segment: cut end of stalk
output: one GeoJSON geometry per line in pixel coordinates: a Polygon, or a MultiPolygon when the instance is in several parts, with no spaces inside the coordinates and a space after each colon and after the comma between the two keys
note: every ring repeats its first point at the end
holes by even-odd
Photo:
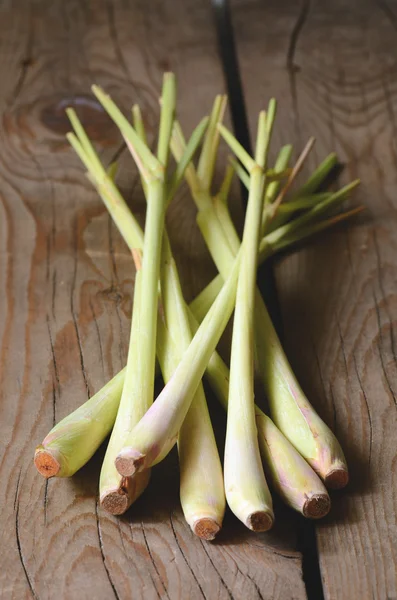
{"type": "Polygon", "coordinates": [[[124,513],[128,509],[130,504],[128,494],[124,488],[119,488],[121,489],[108,490],[101,496],[100,501],[101,506],[109,513],[113,515],[120,515],[124,513]]]}
{"type": "Polygon", "coordinates": [[[255,532],[264,532],[270,529],[273,525],[274,520],[273,515],[267,512],[263,511],[257,511],[250,514],[247,518],[245,523],[247,527],[251,530],[255,532]]]}
{"type": "Polygon", "coordinates": [[[115,465],[117,470],[119,474],[125,477],[130,477],[143,470],[144,469],[146,456],[136,451],[132,448],[127,448],[122,450],[115,460],[115,465]]]}
{"type": "Polygon", "coordinates": [[[327,488],[335,490],[344,488],[347,484],[349,480],[349,475],[347,470],[343,467],[339,467],[331,470],[327,473],[324,479],[324,482],[327,488]]]}
{"type": "Polygon", "coordinates": [[[316,494],[312,494],[305,502],[302,510],[303,514],[306,518],[317,519],[321,518],[327,515],[331,507],[331,502],[328,494],[322,493],[318,493],[316,494]]]}
{"type": "Polygon", "coordinates": [[[210,541],[214,540],[216,536],[220,531],[221,527],[216,521],[210,518],[202,518],[197,520],[194,524],[193,528],[193,532],[200,538],[205,540],[210,541]]]}
{"type": "Polygon", "coordinates": [[[57,476],[61,468],[60,463],[51,451],[39,445],[35,452],[34,463],[39,473],[46,478],[57,476]]]}

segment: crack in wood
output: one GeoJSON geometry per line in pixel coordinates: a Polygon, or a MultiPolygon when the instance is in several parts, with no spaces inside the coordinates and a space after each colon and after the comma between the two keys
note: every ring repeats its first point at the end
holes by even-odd
{"type": "MultiPolygon", "coordinates": [[[[170,596],[169,596],[167,588],[161,576],[154,559],[147,539],[144,526],[143,521],[141,521],[141,527],[144,540],[147,551],[150,559],[161,584],[168,599],[170,600],[170,596]]],[[[157,587],[156,590],[157,592],[157,587]]]]}
{"type": "Polygon", "coordinates": [[[234,600],[234,597],[230,589],[223,578],[212,559],[205,546],[205,543],[200,539],[201,546],[202,546],[205,553],[209,560],[211,565],[218,576],[230,599],[230,600],[234,600]]]}
{"type": "Polygon", "coordinates": [[[183,559],[188,568],[192,575],[204,599],[206,599],[206,596],[199,581],[198,580],[184,553],[177,536],[176,533],[173,522],[172,511],[170,513],[170,522],[171,528],[173,535],[183,559]]]}
{"type": "Polygon", "coordinates": [[[22,549],[20,537],[19,522],[19,511],[20,507],[19,500],[19,491],[21,475],[22,467],[21,468],[18,477],[14,501],[15,513],[15,530],[17,549],[20,562],[21,563],[25,578],[32,596],[35,600],[39,600],[39,597],[36,592],[33,585],[32,580],[27,568],[23,554],[22,549]]]}
{"type": "Polygon", "coordinates": [[[120,600],[118,593],[106,563],[106,559],[105,555],[103,542],[101,529],[98,512],[98,497],[95,500],[95,515],[96,521],[99,547],[103,565],[106,573],[106,575],[116,600],[120,600]]]}

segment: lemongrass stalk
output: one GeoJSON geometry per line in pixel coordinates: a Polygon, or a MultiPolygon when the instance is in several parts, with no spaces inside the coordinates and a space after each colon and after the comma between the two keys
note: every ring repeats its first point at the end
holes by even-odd
{"type": "MultiPolygon", "coordinates": [[[[224,475],[226,498],[229,506],[234,514],[249,528],[254,531],[265,531],[273,525],[274,517],[271,497],[265,477],[259,449],[254,404],[254,325],[256,273],[265,177],[264,170],[271,129],[265,112],[261,112],[259,116],[255,165],[250,172],[250,187],[241,252],[241,262],[237,288],[231,351],[231,359],[224,466],[224,475]]],[[[273,106],[269,105],[274,118],[273,106]]]]}
{"type": "MultiPolygon", "coordinates": [[[[338,214],[334,216],[308,226],[290,234],[278,240],[271,248],[269,255],[276,251],[281,251],[300,242],[305,239],[352,217],[357,215],[365,209],[362,205],[355,208],[338,214]]],[[[260,256],[264,259],[267,253],[263,246],[260,256]]]]}
{"type": "Polygon", "coordinates": [[[39,473],[47,478],[55,476],[62,477],[68,477],[74,475],[93,455],[106,438],[114,423],[118,409],[124,383],[125,368],[114,377],[98,392],[82,405],[55,425],[36,449],[34,461],[39,473]]]}
{"type": "Polygon", "coordinates": [[[301,171],[306,160],[315,142],[315,140],[312,136],[308,141],[306,145],[301,153],[298,158],[285,184],[282,188],[277,197],[272,204],[272,214],[274,215],[277,208],[282,202],[285,196],[294,182],[297,176],[301,171]]]}
{"type": "Polygon", "coordinates": [[[220,95],[215,98],[214,104],[214,108],[211,114],[208,129],[208,133],[205,137],[202,150],[198,164],[197,171],[198,178],[202,189],[209,190],[212,183],[219,143],[219,136],[214,126],[217,122],[222,121],[225,111],[227,103],[227,97],[223,95],[220,95]]]}
{"type": "Polygon", "coordinates": [[[235,171],[233,166],[229,164],[226,169],[224,178],[222,182],[221,186],[217,194],[213,198],[213,206],[218,219],[222,224],[222,226],[226,225],[226,229],[224,229],[224,234],[227,240],[229,237],[230,233],[228,230],[228,219],[222,219],[222,214],[227,208],[227,198],[228,198],[235,171]]]}
{"type": "Polygon", "coordinates": [[[176,87],[174,74],[165,73],[163,83],[157,155],[156,159],[146,145],[125,118],[120,118],[120,112],[111,100],[94,89],[97,97],[121,131],[122,135],[128,142],[137,165],[146,181],[147,187],[147,208],[143,249],[141,295],[145,308],[141,316],[140,358],[139,369],[134,369],[135,375],[132,385],[141,395],[141,403],[147,407],[153,402],[156,352],[158,291],[158,283],[160,271],[160,262],[167,195],[167,185],[166,172],[168,160],[170,140],[174,118],[176,99],[176,87]]]}
{"type": "MultiPolygon", "coordinates": [[[[292,194],[289,202],[293,201],[296,199],[310,195],[317,191],[321,186],[337,163],[337,159],[336,154],[332,153],[324,159],[307,180],[296,192],[292,194]]],[[[288,218],[284,212],[279,210],[267,227],[267,234],[284,224],[288,218]]],[[[265,222],[266,216],[264,213],[263,219],[265,222]]],[[[275,200],[272,197],[272,202],[275,200]]]]}
{"type": "MultiPolygon", "coordinates": [[[[275,173],[283,173],[287,169],[288,165],[292,152],[292,145],[284,145],[280,150],[275,163],[274,169],[275,173]]],[[[277,180],[273,181],[267,176],[267,184],[265,189],[264,206],[265,209],[266,205],[272,202],[276,196],[281,184],[281,182],[277,180]]],[[[263,230],[263,221],[262,223],[262,232],[263,230]]]]}
{"type": "Polygon", "coordinates": [[[308,518],[318,519],[324,517],[330,510],[331,502],[326,489],[318,476],[305,460],[279,430],[269,417],[256,406],[256,423],[260,448],[266,475],[272,487],[288,505],[308,518]]]}
{"type": "MultiPolygon", "coordinates": [[[[209,414],[203,386],[200,382],[178,435],[178,449],[180,468],[180,496],[182,509],[186,520],[195,534],[206,540],[213,540],[221,528],[225,510],[225,498],[222,468],[209,414]]],[[[170,243],[165,229],[164,234],[163,254],[161,268],[161,300],[162,306],[161,317],[158,324],[157,353],[160,361],[165,382],[170,380],[192,338],[188,310],[183,297],[176,265],[172,255],[170,243]]],[[[185,169],[192,157],[185,152],[185,160],[178,163],[169,196],[183,178],[185,169]]],[[[134,125],[142,140],[146,141],[145,127],[139,107],[134,107],[133,114],[134,125]]],[[[189,143],[194,142],[197,135],[197,130],[193,134],[189,143]]]]}
{"type": "MultiPolygon", "coordinates": [[[[116,419],[107,448],[100,475],[100,503],[109,512],[113,514],[121,514],[125,512],[135,498],[131,497],[130,493],[133,489],[132,482],[120,476],[114,465],[114,460],[128,433],[140,419],[149,407],[151,403],[135,384],[139,371],[142,367],[141,363],[142,359],[140,345],[140,341],[144,332],[141,325],[142,317],[141,272],[136,261],[136,268],[133,310],[127,366],[122,395],[116,419]]],[[[146,473],[141,473],[141,478],[148,482],[150,476],[146,473]]]]}
{"type": "MultiPolygon", "coordinates": [[[[266,174],[267,185],[265,188],[265,196],[264,200],[265,204],[273,200],[268,196],[275,197],[280,185],[282,179],[289,176],[292,170],[287,168],[292,152],[292,145],[286,145],[281,148],[277,157],[275,165],[273,169],[267,169],[266,174]]],[[[249,190],[250,182],[249,174],[241,164],[233,156],[229,156],[229,160],[240,180],[248,191],[249,190]]]]}
{"type": "MultiPolygon", "coordinates": [[[[162,233],[164,224],[167,186],[165,174],[168,160],[169,145],[175,110],[175,81],[173,75],[167,73],[164,77],[158,144],[158,157],[154,157],[146,145],[111,100],[98,88],[92,88],[98,99],[119,127],[127,143],[145,181],[148,195],[148,206],[145,233],[143,245],[144,255],[142,270],[137,278],[139,283],[134,292],[134,300],[139,312],[141,297],[145,302],[145,310],[132,323],[130,347],[123,393],[114,434],[111,438],[101,475],[100,488],[101,503],[110,511],[119,514],[128,508],[130,503],[129,491],[144,488],[138,483],[133,486],[126,484],[125,479],[118,474],[114,466],[114,460],[128,432],[145,412],[153,400],[156,348],[158,282],[162,233]],[[141,332],[139,352],[135,348],[135,331],[141,332]]],[[[84,131],[75,114],[69,111],[76,137],[69,136],[71,143],[85,164],[94,183],[108,203],[108,207],[120,217],[120,206],[124,217],[127,211],[123,200],[117,195],[109,204],[109,187],[114,191],[109,182],[110,176],[104,175],[102,166],[84,131]],[[104,182],[108,185],[102,190],[104,182]]],[[[129,215],[125,222],[131,226],[127,230],[128,236],[135,231],[129,215]]],[[[145,474],[138,478],[147,484],[148,478],[145,474]]],[[[122,232],[126,230],[123,223],[122,232]]]]}
{"type": "MultiPolygon", "coordinates": [[[[329,487],[342,487],[347,484],[348,474],[346,462],[340,446],[336,438],[310,405],[299,386],[285,355],[259,292],[257,292],[255,327],[257,335],[257,345],[261,350],[258,354],[258,362],[274,420],[285,435],[313,467],[329,487]],[[279,419],[277,407],[279,399],[284,406],[284,410],[291,413],[291,419],[279,419]],[[273,367],[269,374],[269,354],[273,367]],[[267,353],[262,350],[267,347],[267,353]]],[[[230,239],[226,240],[220,223],[212,217],[208,204],[195,180],[195,169],[191,165],[188,180],[194,200],[199,210],[198,223],[214,260],[222,276],[227,277],[233,261],[233,254],[230,250],[230,239]],[[205,206],[205,210],[200,209],[205,206]]],[[[279,228],[287,233],[310,222],[312,218],[316,218],[334,202],[345,196],[347,191],[357,184],[353,183],[327,201],[319,204],[306,214],[296,219],[299,225],[294,225],[295,221],[279,228]]],[[[174,126],[173,142],[171,148],[176,159],[184,152],[183,134],[179,130],[176,138],[174,126]]],[[[220,127],[221,132],[228,143],[233,138],[231,134],[224,135],[225,129],[220,127]]],[[[238,149],[237,156],[242,159],[241,153],[238,149]]]]}
{"type": "MultiPolygon", "coordinates": [[[[203,386],[200,381],[178,434],[178,449],[180,469],[180,497],[182,509],[186,520],[195,534],[207,540],[214,539],[221,528],[225,509],[225,498],[222,468],[209,414],[203,386]]],[[[164,255],[161,277],[163,317],[159,324],[157,345],[159,358],[165,381],[170,382],[192,339],[188,313],[184,300],[174,259],[173,260],[169,246],[164,255]]]]}
{"type": "Polygon", "coordinates": [[[301,186],[294,196],[302,196],[311,194],[317,191],[323,183],[332,170],[334,169],[338,162],[337,155],[334,153],[330,153],[315,170],[310,176],[306,182],[306,183],[301,186]]]}
{"type": "Polygon", "coordinates": [[[277,243],[278,241],[287,237],[299,230],[302,230],[309,225],[317,221],[322,215],[327,214],[332,209],[344,202],[351,192],[357,187],[360,182],[359,180],[355,180],[336,192],[330,195],[325,199],[317,203],[308,211],[270,233],[261,240],[259,254],[270,243],[277,243]]]}
{"type": "Polygon", "coordinates": [[[201,380],[208,363],[233,312],[240,258],[238,256],[220,293],[197,331],[173,375],[148,411],[131,433],[116,460],[116,467],[120,474],[130,476],[144,469],[150,467],[168,441],[176,438],[190,405],[195,392],[201,380]]]}
{"type": "Polygon", "coordinates": [[[306,196],[298,197],[295,199],[280,205],[278,209],[278,213],[287,213],[289,217],[292,213],[313,208],[318,202],[328,199],[332,195],[329,191],[324,193],[313,194],[306,196]]]}
{"type": "Polygon", "coordinates": [[[243,184],[247,190],[249,190],[250,182],[250,178],[249,174],[236,158],[233,156],[229,157],[229,164],[233,167],[233,168],[240,180],[243,184]]]}
{"type": "Polygon", "coordinates": [[[284,200],[289,190],[293,184],[296,178],[302,169],[305,161],[311,150],[316,140],[312,137],[308,141],[298,158],[287,180],[279,192],[276,198],[265,206],[262,216],[262,231],[264,232],[269,230],[269,225],[276,215],[280,206],[284,200]]]}

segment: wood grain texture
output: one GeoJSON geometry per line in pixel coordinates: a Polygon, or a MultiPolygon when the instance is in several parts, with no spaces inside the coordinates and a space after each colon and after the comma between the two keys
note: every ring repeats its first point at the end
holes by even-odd
{"type": "MultiPolygon", "coordinates": [[[[127,112],[133,102],[141,102],[152,140],[158,112],[158,96],[163,70],[174,69],[179,80],[180,116],[185,127],[191,131],[223,86],[210,3],[143,1],[25,1],[0,3],[1,140],[0,151],[0,334],[1,361],[0,440],[1,504],[0,597],[5,600],[38,599],[200,599],[305,599],[301,555],[296,550],[296,519],[280,507],[277,526],[273,533],[253,536],[228,515],[224,532],[216,544],[202,544],[184,523],[179,505],[177,463],[175,453],[154,471],[153,480],[145,496],[121,519],[108,516],[98,507],[97,490],[102,451],[72,479],[44,481],[33,468],[33,450],[53,425],[101,387],[126,361],[134,273],[130,256],[63,136],[69,128],[63,109],[73,103],[106,162],[121,154],[120,185],[135,212],[142,218],[145,206],[135,171],[120,143],[120,138],[90,94],[93,81],[103,86],[127,112]]],[[[214,272],[195,225],[195,212],[185,190],[173,205],[169,221],[172,243],[177,255],[187,300],[193,297],[214,272]]]]}
{"type": "Polygon", "coordinates": [[[285,2],[279,3],[232,0],[233,16],[245,95],[250,114],[255,114],[272,94],[278,98],[280,107],[276,136],[277,142],[291,141],[300,149],[311,134],[317,137],[317,144],[308,164],[312,167],[334,149],[346,167],[340,182],[359,177],[363,182],[355,198],[367,208],[365,215],[346,228],[324,234],[298,253],[280,260],[276,271],[283,316],[286,347],[303,387],[323,418],[332,426],[346,451],[351,473],[351,483],[346,491],[333,495],[333,508],[328,518],[317,525],[317,543],[325,597],[329,600],[397,598],[397,530],[396,526],[397,456],[395,433],[397,424],[396,343],[397,296],[396,133],[395,116],[397,108],[396,47],[397,2],[352,0],[285,2]]]}

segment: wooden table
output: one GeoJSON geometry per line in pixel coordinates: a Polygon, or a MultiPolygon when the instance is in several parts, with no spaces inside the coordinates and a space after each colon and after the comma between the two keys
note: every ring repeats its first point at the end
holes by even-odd
{"type": "MultiPolygon", "coordinates": [[[[221,599],[393,600],[397,598],[396,452],[397,178],[397,2],[393,0],[317,0],[231,0],[228,13],[221,1],[215,13],[210,1],[178,0],[4,1],[0,2],[1,143],[0,148],[0,308],[1,380],[0,429],[1,500],[0,599],[221,599]],[[175,455],[156,469],[150,490],[124,518],[113,518],[98,508],[97,487],[101,456],[97,456],[71,480],[55,479],[45,483],[32,466],[34,447],[54,424],[97,390],[126,363],[133,276],[132,259],[64,138],[68,125],[63,108],[74,103],[106,161],[121,154],[120,184],[134,211],[142,217],[144,206],[136,175],[117,134],[90,95],[90,84],[99,82],[127,110],[133,102],[140,102],[152,136],[158,115],[158,94],[163,70],[174,70],[179,81],[179,115],[188,130],[209,110],[214,94],[233,88],[232,109],[238,135],[248,140],[242,100],[246,105],[251,133],[259,110],[272,94],[280,101],[274,148],[291,141],[300,150],[310,134],[318,138],[308,169],[334,149],[346,166],[341,180],[363,179],[357,197],[367,208],[366,213],[349,226],[323,234],[300,251],[277,260],[275,274],[287,352],[305,390],[322,417],[334,428],[346,452],[352,474],[348,489],[335,495],[331,515],[315,526],[277,505],[275,530],[262,536],[249,533],[228,513],[220,540],[210,545],[194,538],[182,517],[178,499],[178,475],[175,455]]],[[[215,272],[196,229],[194,207],[185,189],[172,207],[168,225],[189,301],[215,272]]]]}

